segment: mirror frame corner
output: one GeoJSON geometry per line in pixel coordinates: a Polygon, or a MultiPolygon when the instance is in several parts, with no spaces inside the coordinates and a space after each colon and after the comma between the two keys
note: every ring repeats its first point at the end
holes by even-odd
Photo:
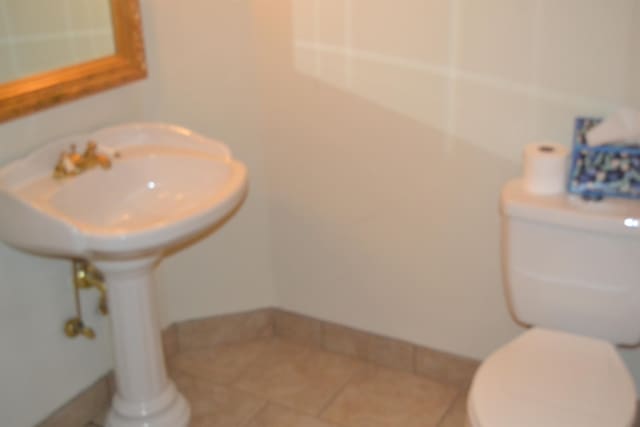
{"type": "Polygon", "coordinates": [[[147,77],[147,71],[139,0],[110,0],[115,50],[114,55],[75,65],[30,76],[17,80],[0,84],[0,123],[85,96],[147,77]]]}

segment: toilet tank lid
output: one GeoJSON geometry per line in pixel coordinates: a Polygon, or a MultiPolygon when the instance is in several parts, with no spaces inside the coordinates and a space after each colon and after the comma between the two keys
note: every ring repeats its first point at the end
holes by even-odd
{"type": "Polygon", "coordinates": [[[538,195],[530,193],[525,189],[523,179],[515,179],[508,182],[503,188],[501,199],[501,210],[503,215],[545,223],[581,229],[619,234],[631,237],[640,237],[640,201],[621,199],[607,199],[600,201],[586,201],[578,196],[566,194],[554,195],[538,195]]]}
{"type": "Polygon", "coordinates": [[[631,375],[613,346],[606,341],[555,331],[533,328],[498,350],[485,360],[477,372],[469,396],[469,415],[475,425],[495,427],[565,427],[569,426],[592,427],[631,427],[634,418],[636,403],[636,394],[631,375]]]}

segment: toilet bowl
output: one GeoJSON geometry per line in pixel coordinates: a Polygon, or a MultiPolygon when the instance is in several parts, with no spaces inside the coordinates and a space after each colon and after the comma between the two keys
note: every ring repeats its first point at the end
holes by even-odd
{"type": "Polygon", "coordinates": [[[636,404],[636,394],[632,377],[612,344],[602,340],[538,328],[532,328],[496,351],[484,361],[475,375],[467,401],[468,427],[632,427],[634,419],[636,404]]]}
{"type": "Polygon", "coordinates": [[[640,201],[608,199],[597,203],[587,203],[576,197],[563,194],[546,196],[529,193],[520,179],[506,183],[501,196],[502,250],[505,294],[512,315],[518,323],[532,327],[497,350],[482,363],[475,374],[467,401],[468,427],[633,427],[636,410],[636,392],[633,379],[616,349],[617,344],[635,345],[640,341],[640,263],[636,262],[640,249],[640,201]]]}

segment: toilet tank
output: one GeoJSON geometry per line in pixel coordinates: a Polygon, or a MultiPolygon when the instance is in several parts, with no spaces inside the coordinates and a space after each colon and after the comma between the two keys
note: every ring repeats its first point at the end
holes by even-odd
{"type": "Polygon", "coordinates": [[[532,195],[525,191],[521,180],[513,180],[504,187],[501,199],[503,264],[506,294],[514,316],[522,323],[596,337],[618,344],[635,344],[640,342],[640,201],[609,199],[599,202],[588,202],[571,195],[546,196],[532,195]]]}

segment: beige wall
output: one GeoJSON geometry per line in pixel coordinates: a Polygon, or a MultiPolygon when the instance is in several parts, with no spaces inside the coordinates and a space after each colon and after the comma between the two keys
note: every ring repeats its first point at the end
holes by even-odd
{"type": "MultiPolygon", "coordinates": [[[[248,164],[251,183],[249,198],[234,218],[214,234],[183,251],[169,256],[159,267],[157,277],[160,284],[160,310],[163,323],[275,305],[271,280],[265,186],[261,137],[257,131],[254,74],[248,5],[241,2],[196,0],[181,3],[170,0],[142,0],[143,16],[150,73],[146,80],[0,125],[0,164],[16,158],[51,139],[112,124],[138,120],[159,120],[173,122],[226,142],[237,156],[248,164]]],[[[0,408],[0,426],[30,427],[107,372],[112,365],[108,322],[94,315],[88,315],[88,323],[96,328],[98,336],[95,343],[80,339],[71,341],[63,337],[62,325],[74,312],[70,280],[70,262],[27,255],[0,244],[0,408]]],[[[95,295],[86,294],[86,312],[96,305],[95,295]]]]}
{"type": "MultiPolygon", "coordinates": [[[[262,91],[268,140],[267,164],[270,182],[272,255],[280,307],[458,354],[482,358],[520,332],[508,313],[502,290],[499,239],[498,197],[502,184],[520,173],[520,154],[525,144],[542,137],[569,144],[575,115],[603,114],[625,104],[637,106],[638,76],[633,71],[638,55],[638,0],[593,1],[436,0],[283,0],[254,2],[258,54],[262,63],[262,91]]],[[[640,378],[640,351],[624,352],[636,377],[640,378]]]]}
{"type": "Polygon", "coordinates": [[[146,0],[145,20],[151,83],[147,96],[152,105],[147,115],[155,120],[177,123],[228,143],[235,156],[248,165],[250,184],[249,197],[235,216],[212,236],[166,259],[159,269],[160,280],[164,286],[168,319],[175,321],[274,305],[274,295],[271,274],[267,195],[263,147],[265,142],[259,130],[259,104],[256,100],[257,87],[250,10],[247,2],[195,0],[180,2],[172,0],[146,0]]]}

